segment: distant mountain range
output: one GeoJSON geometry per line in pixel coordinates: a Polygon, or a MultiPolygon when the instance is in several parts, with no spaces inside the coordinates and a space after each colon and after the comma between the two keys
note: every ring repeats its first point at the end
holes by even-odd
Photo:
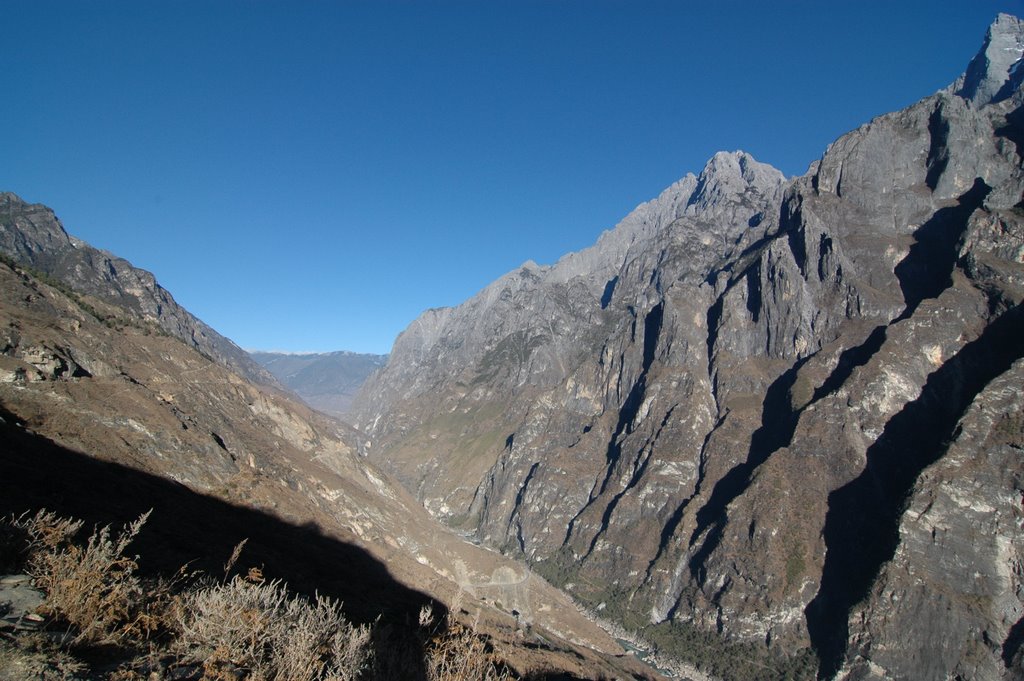
{"type": "Polygon", "coordinates": [[[253,360],[267,370],[281,383],[301,397],[308,405],[327,414],[346,419],[354,396],[372,373],[386,364],[388,355],[364,354],[341,351],[325,353],[287,353],[260,351],[248,351],[253,360]]]}

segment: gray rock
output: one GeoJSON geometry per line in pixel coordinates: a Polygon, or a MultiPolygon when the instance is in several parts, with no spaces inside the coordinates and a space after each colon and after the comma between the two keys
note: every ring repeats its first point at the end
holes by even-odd
{"type": "Polygon", "coordinates": [[[1013,94],[1020,85],[1024,74],[1020,69],[1021,63],[1024,56],[1024,25],[1019,18],[1006,14],[999,14],[996,20],[988,30],[982,50],[973,59],[965,72],[950,88],[956,94],[977,104],[982,105],[1005,99],[1013,94]]]}
{"type": "Polygon", "coordinates": [[[179,305],[167,290],[160,286],[150,272],[134,267],[127,261],[93,247],[68,235],[52,210],[43,205],[26,203],[12,193],[0,192],[0,253],[61,283],[80,295],[93,298],[116,307],[116,311],[104,319],[110,323],[123,323],[124,317],[133,322],[147,324],[182,341],[250,380],[278,387],[276,380],[233,342],[218,333],[179,305]]]}
{"type": "Polygon", "coordinates": [[[546,269],[524,264],[458,307],[426,313],[398,338],[388,365],[364,386],[353,413],[373,440],[370,457],[393,472],[436,515],[502,551],[523,557],[578,598],[633,626],[673,623],[794,657],[813,646],[823,676],[999,679],[1020,664],[1020,557],[1007,543],[1020,528],[1020,492],[1024,463],[1012,442],[993,449],[986,425],[1002,410],[1020,419],[1019,361],[1024,355],[1024,233],[1022,153],[1024,122],[1019,76],[1021,21],[1000,14],[981,51],[956,84],[903,110],[879,117],[836,141],[806,175],[790,181],[741,152],[714,156],[699,177],[687,176],[586,249],[546,269]],[[955,517],[956,498],[985,516],[986,540],[968,514],[935,546],[916,517],[944,494],[942,518],[955,517]],[[958,490],[944,491],[938,482],[959,477],[958,490]]]}
{"type": "Polygon", "coordinates": [[[37,629],[43,618],[35,612],[44,603],[44,594],[33,586],[29,575],[5,575],[0,578],[0,627],[14,629],[37,629]]]}

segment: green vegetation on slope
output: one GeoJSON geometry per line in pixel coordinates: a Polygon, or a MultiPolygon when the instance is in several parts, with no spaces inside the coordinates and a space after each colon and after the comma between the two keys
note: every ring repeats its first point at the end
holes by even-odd
{"type": "MultiPolygon", "coordinates": [[[[636,613],[639,609],[629,590],[615,584],[594,585],[580,581],[578,567],[570,551],[564,549],[548,559],[532,563],[532,569],[552,583],[572,593],[593,611],[599,611],[601,616],[621,624],[631,637],[664,658],[684,662],[722,681],[811,681],[816,678],[819,660],[812,649],[803,649],[795,655],[787,656],[760,644],[739,642],[725,638],[719,633],[700,628],[688,622],[668,620],[654,625],[636,613]]],[[[802,557],[791,552],[791,563],[787,561],[787,570],[802,571],[802,557]]]]}

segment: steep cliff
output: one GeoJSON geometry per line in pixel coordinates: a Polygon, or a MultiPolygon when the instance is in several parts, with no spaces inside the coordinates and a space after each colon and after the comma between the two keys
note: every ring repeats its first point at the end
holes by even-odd
{"type": "Polygon", "coordinates": [[[880,117],[837,140],[804,176],[790,181],[742,152],[715,155],[698,177],[687,176],[586,249],[546,268],[527,263],[456,308],[428,311],[397,339],[389,363],[357,398],[356,421],[374,441],[369,456],[393,472],[435,515],[530,563],[578,597],[687,654],[688,642],[711,631],[734,646],[756,642],[770,660],[788,656],[798,667],[813,648],[823,678],[1020,678],[1024,602],[1019,544],[1024,463],[1021,452],[1019,360],[1024,356],[1024,171],[1024,96],[1020,89],[1024,28],[1015,17],[1000,14],[977,57],[954,85],[903,110],[880,117]]]}

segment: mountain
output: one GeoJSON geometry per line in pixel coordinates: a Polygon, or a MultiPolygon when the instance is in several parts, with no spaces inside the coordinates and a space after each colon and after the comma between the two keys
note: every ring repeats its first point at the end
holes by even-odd
{"type": "Polygon", "coordinates": [[[76,292],[93,296],[120,309],[120,315],[138,323],[147,324],[177,338],[243,376],[258,383],[276,386],[276,381],[233,342],[222,336],[179,305],[170,294],[157,283],[153,275],[109,253],[102,251],[68,235],[52,211],[44,205],[26,203],[14,194],[3,192],[0,196],[0,223],[5,226],[0,232],[0,252],[69,287],[76,292]]]}
{"type": "Polygon", "coordinates": [[[324,413],[345,419],[355,395],[371,373],[384,365],[388,355],[365,354],[342,351],[326,353],[289,353],[250,351],[250,356],[280,382],[304,400],[307,404],[324,413]]]}
{"type": "Polygon", "coordinates": [[[372,441],[368,457],[392,473],[437,517],[511,556],[518,556],[591,607],[726,679],[802,675],[813,664],[820,679],[1024,679],[1024,507],[1024,170],[1024,95],[1021,90],[1024,25],[1015,17],[1000,14],[965,72],[950,87],[897,112],[879,117],[836,140],[803,176],[789,180],[744,152],[717,153],[698,176],[688,175],[604,233],[593,246],[544,267],[528,262],[457,307],[426,311],[397,338],[387,366],[370,378],[355,402],[353,421],[372,441]]]}
{"type": "Polygon", "coordinates": [[[70,237],[49,210],[4,193],[0,221],[0,488],[0,517],[44,508],[95,524],[126,523],[151,508],[144,554],[168,580],[182,564],[218,575],[236,543],[249,538],[239,564],[259,568],[271,579],[283,579],[308,594],[323,594],[344,601],[347,616],[382,626],[379,654],[389,656],[387,632],[415,625],[421,606],[459,604],[452,614],[478,627],[513,670],[579,678],[659,678],[583,615],[565,595],[518,563],[470,543],[433,520],[404,489],[362,455],[367,444],[360,432],[314,411],[285,392],[241,351],[179,307],[150,275],[70,237]]]}

